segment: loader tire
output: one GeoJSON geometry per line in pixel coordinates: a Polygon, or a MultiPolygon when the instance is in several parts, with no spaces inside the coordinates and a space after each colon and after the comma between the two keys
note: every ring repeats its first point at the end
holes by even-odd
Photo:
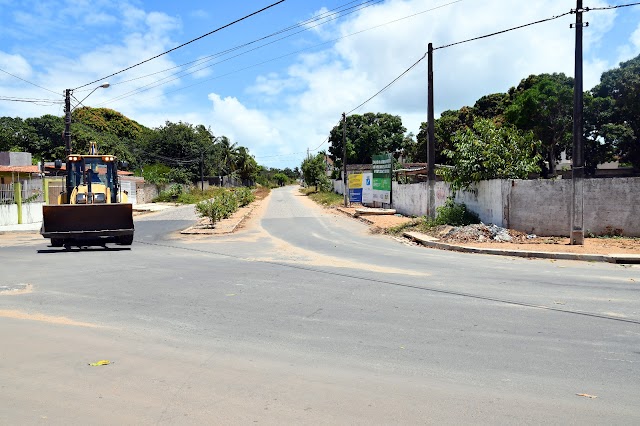
{"type": "Polygon", "coordinates": [[[62,247],[64,244],[64,240],[59,238],[51,238],[51,246],[54,247],[62,247]]]}
{"type": "Polygon", "coordinates": [[[132,245],[133,241],[133,235],[126,235],[122,236],[119,236],[117,240],[117,244],[122,245],[132,245]]]}

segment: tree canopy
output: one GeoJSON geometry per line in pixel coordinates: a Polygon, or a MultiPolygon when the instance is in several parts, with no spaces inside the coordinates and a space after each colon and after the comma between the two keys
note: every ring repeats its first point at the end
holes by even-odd
{"type": "MultiPolygon", "coordinates": [[[[351,115],[346,118],[346,132],[347,164],[366,164],[371,163],[372,156],[379,153],[389,152],[394,153],[405,148],[405,137],[406,129],[402,124],[400,116],[383,113],[366,113],[362,115],[351,115]]],[[[329,149],[330,157],[338,168],[342,165],[343,147],[343,126],[342,122],[331,130],[329,138],[330,145],[329,149]]]]}

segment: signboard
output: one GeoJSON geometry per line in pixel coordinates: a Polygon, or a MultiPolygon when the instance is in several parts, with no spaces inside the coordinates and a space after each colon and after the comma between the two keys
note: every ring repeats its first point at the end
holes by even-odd
{"type": "Polygon", "coordinates": [[[372,166],[373,172],[373,201],[385,203],[390,203],[391,183],[393,160],[392,154],[373,155],[373,162],[372,166]]]}
{"type": "Polygon", "coordinates": [[[355,202],[362,203],[363,183],[363,174],[349,174],[348,178],[349,198],[350,202],[355,202]]]}
{"type": "Polygon", "coordinates": [[[362,196],[362,203],[367,204],[373,203],[373,173],[363,173],[362,196]]]}

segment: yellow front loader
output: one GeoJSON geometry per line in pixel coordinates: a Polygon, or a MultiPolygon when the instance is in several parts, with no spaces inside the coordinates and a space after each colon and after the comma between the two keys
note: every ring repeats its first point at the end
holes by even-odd
{"type": "MultiPolygon", "coordinates": [[[[66,189],[59,196],[58,205],[43,205],[43,224],[41,230],[42,237],[51,239],[51,245],[55,247],[69,246],[103,245],[108,242],[114,242],[123,245],[132,245],[134,230],[132,205],[128,201],[126,192],[121,191],[118,178],[118,163],[116,157],[111,155],[98,155],[95,146],[91,146],[92,155],[68,155],[67,162],[66,189]]],[[[61,163],[57,162],[56,167],[61,167],[61,163]]]]}

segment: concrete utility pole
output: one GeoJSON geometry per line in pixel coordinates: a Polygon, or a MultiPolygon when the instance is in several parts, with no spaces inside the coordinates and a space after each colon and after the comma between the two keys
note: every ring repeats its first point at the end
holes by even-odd
{"type": "Polygon", "coordinates": [[[342,116],[343,120],[343,153],[342,157],[343,161],[343,177],[344,207],[348,207],[349,199],[347,181],[347,159],[346,152],[347,154],[346,145],[346,113],[343,112],[342,116]]]}
{"type": "Polygon", "coordinates": [[[573,120],[573,140],[572,163],[572,198],[570,244],[575,245],[584,245],[584,228],[583,224],[584,214],[584,156],[583,133],[583,47],[582,43],[583,35],[583,26],[588,26],[588,23],[584,24],[582,14],[584,10],[582,6],[582,0],[577,0],[575,30],[576,30],[575,53],[574,103],[573,120]]]}
{"type": "Polygon", "coordinates": [[[433,76],[433,46],[431,42],[428,45],[428,126],[427,153],[428,182],[429,190],[429,196],[428,213],[430,218],[435,219],[435,147],[434,124],[434,99],[433,76]]]}
{"type": "Polygon", "coordinates": [[[71,102],[70,104],[71,89],[65,89],[65,128],[64,132],[66,169],[65,186],[65,192],[69,192],[68,190],[71,186],[70,165],[69,156],[71,153],[71,102]]]}

